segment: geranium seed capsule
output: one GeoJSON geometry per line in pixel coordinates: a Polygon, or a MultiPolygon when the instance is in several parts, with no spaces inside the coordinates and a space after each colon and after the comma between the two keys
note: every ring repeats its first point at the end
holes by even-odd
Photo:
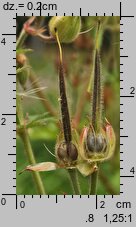
{"type": "Polygon", "coordinates": [[[93,133],[89,133],[87,136],[87,144],[86,142],[87,147],[90,152],[94,152],[95,150],[95,139],[96,141],[94,134],[93,133]]]}
{"type": "Polygon", "coordinates": [[[87,143],[86,141],[87,150],[91,152],[97,152],[95,153],[105,152],[107,144],[106,146],[106,140],[102,134],[97,134],[96,136],[92,134],[89,133],[87,136],[87,143]]]}
{"type": "Polygon", "coordinates": [[[105,143],[107,143],[105,138],[102,134],[98,134],[96,138],[96,145],[95,143],[96,148],[96,152],[105,152],[106,150],[107,144],[105,143]]]}
{"type": "Polygon", "coordinates": [[[72,161],[76,161],[78,156],[78,152],[76,146],[72,143],[71,143],[67,145],[67,152],[68,156],[72,161]]]}
{"type": "Polygon", "coordinates": [[[92,125],[89,126],[91,127],[87,130],[85,142],[85,149],[89,151],[88,152],[92,153],[91,152],[97,153],[104,152],[104,151],[106,147],[106,135],[105,131],[103,134],[102,132],[96,133],[95,132],[92,125]]]}
{"type": "Polygon", "coordinates": [[[59,145],[59,146],[56,147],[56,154],[58,158],[59,161],[64,163],[67,164],[71,164],[71,162],[73,162],[77,160],[78,156],[78,151],[75,145],[71,142],[68,144],[66,144],[65,140],[63,143],[62,141],[59,145]]]}
{"type": "Polygon", "coordinates": [[[49,23],[49,30],[52,37],[56,38],[56,34],[55,30],[57,29],[60,42],[67,43],[69,43],[73,41],[77,38],[80,33],[81,27],[81,17],[79,16],[56,16],[52,17],[49,23]]]}
{"type": "Polygon", "coordinates": [[[65,160],[67,156],[67,154],[66,149],[67,151],[66,147],[66,143],[64,142],[62,142],[57,148],[56,153],[59,160],[65,160]]]}
{"type": "Polygon", "coordinates": [[[113,129],[109,122],[106,120],[105,124],[103,128],[101,126],[100,131],[101,132],[95,132],[92,126],[85,128],[81,138],[81,147],[80,151],[81,157],[85,160],[92,161],[90,162],[99,161],[103,161],[110,158],[112,155],[114,151],[115,145],[115,134],[113,129]]]}

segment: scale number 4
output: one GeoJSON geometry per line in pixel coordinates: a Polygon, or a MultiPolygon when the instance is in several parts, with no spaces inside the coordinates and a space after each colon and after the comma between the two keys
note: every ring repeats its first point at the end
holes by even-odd
{"type": "Polygon", "coordinates": [[[1,42],[4,46],[6,43],[6,41],[4,37],[1,41],[1,42]]]}
{"type": "Polygon", "coordinates": [[[135,172],[135,168],[133,166],[130,170],[130,171],[134,176],[135,172]]]}

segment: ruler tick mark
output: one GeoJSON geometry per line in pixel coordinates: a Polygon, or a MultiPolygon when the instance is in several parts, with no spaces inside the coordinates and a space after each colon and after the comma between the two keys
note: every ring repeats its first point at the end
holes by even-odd
{"type": "Polygon", "coordinates": [[[120,58],[122,57],[126,57],[127,58],[129,56],[125,55],[121,55],[120,58]]]}
{"type": "Polygon", "coordinates": [[[4,36],[16,36],[16,34],[8,33],[10,34],[6,33],[8,34],[1,34],[4,36]]]}
{"type": "Polygon", "coordinates": [[[124,98],[133,98],[135,96],[127,95],[129,96],[125,95],[122,95],[119,97],[124,98]]]}
{"type": "Polygon", "coordinates": [[[18,196],[16,194],[16,209],[19,207],[17,206],[18,204],[18,196]]]}
{"type": "Polygon", "coordinates": [[[11,153],[7,154],[10,156],[14,155],[13,156],[17,154],[11,153]]]}
{"type": "Polygon", "coordinates": [[[56,203],[58,203],[58,195],[54,196],[56,197],[56,203]]]}
{"type": "Polygon", "coordinates": [[[82,13],[82,9],[80,7],[80,17],[82,13]]]}
{"type": "Polygon", "coordinates": [[[12,76],[16,76],[16,73],[12,74],[10,73],[7,75],[12,76]]]}
{"type": "Polygon", "coordinates": [[[2,114],[2,116],[16,116],[16,113],[10,113],[12,114],[7,113],[6,114],[2,114]]]}
{"type": "Polygon", "coordinates": [[[98,199],[97,194],[95,198],[96,200],[96,209],[98,209],[98,199]]]}

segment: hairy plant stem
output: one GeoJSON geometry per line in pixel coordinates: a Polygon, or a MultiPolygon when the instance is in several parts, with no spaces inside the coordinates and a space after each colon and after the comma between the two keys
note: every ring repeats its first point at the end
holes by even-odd
{"type": "Polygon", "coordinates": [[[81,194],[80,189],[80,187],[78,179],[78,175],[77,170],[73,169],[68,169],[69,179],[70,177],[71,185],[73,190],[73,194],[76,195],[80,195],[81,194]]]}
{"type": "MultiPolygon", "coordinates": [[[[102,122],[102,94],[101,77],[100,62],[99,47],[98,49],[99,43],[99,37],[100,21],[98,21],[98,25],[96,33],[96,39],[95,50],[94,67],[94,77],[93,88],[93,92],[92,103],[93,101],[92,108],[92,125],[95,132],[98,133],[100,132],[100,130],[102,122]]],[[[97,185],[98,175],[98,171],[91,173],[91,177],[90,184],[91,184],[90,189],[90,195],[95,195],[97,192],[97,185]]]]}
{"type": "MultiPolygon", "coordinates": [[[[32,149],[28,133],[27,129],[25,127],[25,120],[23,115],[23,111],[21,102],[21,97],[18,95],[17,96],[17,116],[19,123],[22,127],[21,132],[19,134],[20,138],[21,138],[24,145],[25,150],[26,154],[29,164],[36,164],[36,163],[32,149]]],[[[44,188],[42,180],[39,173],[37,172],[32,172],[33,177],[35,185],[36,185],[37,190],[38,194],[42,195],[45,194],[46,194],[44,188]]],[[[16,83],[17,93],[18,93],[18,90],[19,82],[17,77],[16,83]]]]}

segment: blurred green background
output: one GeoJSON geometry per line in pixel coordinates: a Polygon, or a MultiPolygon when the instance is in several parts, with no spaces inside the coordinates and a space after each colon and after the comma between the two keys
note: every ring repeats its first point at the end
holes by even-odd
{"type": "MultiPolygon", "coordinates": [[[[120,130],[120,92],[119,88],[120,84],[119,71],[120,66],[119,57],[120,53],[119,38],[120,34],[119,17],[101,17],[102,24],[101,31],[101,51],[102,71],[104,86],[104,105],[105,115],[114,128],[116,136],[116,147],[114,155],[111,159],[101,164],[100,168],[98,184],[98,190],[97,194],[119,194],[120,188],[120,145],[119,136],[120,130]]],[[[58,77],[58,48],[56,43],[46,43],[35,37],[28,37],[25,43],[24,48],[33,48],[33,51],[27,54],[31,66],[35,72],[41,87],[46,87],[44,90],[45,98],[56,112],[56,117],[52,116],[48,113],[45,126],[40,127],[36,127],[29,129],[30,140],[37,163],[47,161],[51,161],[56,162],[55,158],[48,153],[44,146],[45,143],[51,152],[54,153],[56,140],[60,130],[58,124],[61,119],[59,102],[58,77]]],[[[84,126],[88,124],[88,118],[91,108],[90,95],[87,91],[93,65],[93,59],[96,27],[94,25],[97,20],[97,17],[82,17],[82,32],[93,26],[95,27],[91,31],[81,35],[71,44],[62,44],[64,59],[66,84],[68,99],[72,121],[79,133],[84,126]]],[[[23,144],[18,135],[17,136],[17,190],[17,194],[29,195],[33,194],[37,194],[31,172],[25,172],[19,176],[19,172],[29,164],[26,157],[23,144]]],[[[72,194],[71,185],[70,187],[67,171],[62,169],[50,172],[44,172],[40,174],[44,183],[47,194],[72,194]]],[[[20,92],[25,92],[27,96],[23,98],[24,116],[34,116],[41,113],[47,112],[41,101],[33,97],[29,97],[28,90],[29,92],[32,88],[30,81],[28,81],[26,87],[26,91],[22,91],[20,86],[20,92]]],[[[79,179],[81,184],[82,194],[88,194],[88,183],[87,179],[79,174],[79,179]]],[[[17,17],[18,37],[23,24],[28,19],[25,17],[17,17]]],[[[47,26],[50,16],[43,19],[43,25],[47,26]]],[[[32,95],[36,97],[36,93],[32,95]]]]}

